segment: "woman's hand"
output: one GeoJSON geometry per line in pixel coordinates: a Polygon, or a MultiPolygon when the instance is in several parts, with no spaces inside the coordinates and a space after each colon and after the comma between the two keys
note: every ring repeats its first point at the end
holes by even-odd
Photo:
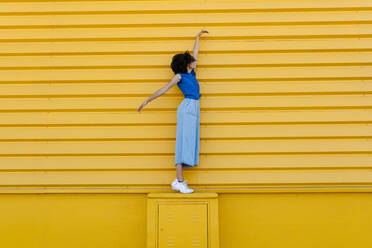
{"type": "Polygon", "coordinates": [[[210,33],[206,30],[202,29],[197,35],[197,37],[199,37],[204,33],[210,33]]]}
{"type": "Polygon", "coordinates": [[[146,105],[147,105],[148,101],[147,98],[140,106],[137,111],[140,112],[142,108],[146,105]]]}

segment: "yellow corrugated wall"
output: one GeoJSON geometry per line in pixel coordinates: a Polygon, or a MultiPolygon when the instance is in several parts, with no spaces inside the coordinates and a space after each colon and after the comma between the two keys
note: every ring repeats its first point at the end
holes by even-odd
{"type": "Polygon", "coordinates": [[[197,74],[201,95],[200,164],[184,170],[185,179],[196,192],[215,192],[219,193],[220,243],[221,248],[240,247],[372,247],[372,240],[367,234],[371,231],[372,193],[372,126],[372,1],[247,0],[195,1],[103,1],[0,1],[0,216],[3,247],[145,247],[146,192],[171,192],[170,183],[175,177],[174,159],[176,128],[176,110],[183,97],[177,85],[159,98],[152,101],[138,114],[137,109],[144,100],[169,82],[173,74],[169,66],[173,55],[193,48],[195,35],[203,28],[210,32],[200,38],[197,74]]]}

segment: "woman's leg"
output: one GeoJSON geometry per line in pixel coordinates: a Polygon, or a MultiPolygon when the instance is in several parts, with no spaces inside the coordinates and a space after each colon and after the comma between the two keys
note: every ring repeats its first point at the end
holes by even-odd
{"type": "Polygon", "coordinates": [[[176,164],[176,176],[178,180],[178,181],[182,181],[184,180],[183,175],[183,170],[182,163],[180,164],[176,164]]]}

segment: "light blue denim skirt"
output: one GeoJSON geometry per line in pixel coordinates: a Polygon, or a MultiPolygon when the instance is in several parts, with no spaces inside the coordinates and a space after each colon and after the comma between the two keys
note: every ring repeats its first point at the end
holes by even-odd
{"type": "Polygon", "coordinates": [[[200,105],[199,100],[188,98],[184,98],[182,102],[179,105],[177,111],[177,127],[176,136],[175,159],[175,165],[182,164],[182,167],[191,167],[195,166],[199,164],[200,130],[200,105]]]}

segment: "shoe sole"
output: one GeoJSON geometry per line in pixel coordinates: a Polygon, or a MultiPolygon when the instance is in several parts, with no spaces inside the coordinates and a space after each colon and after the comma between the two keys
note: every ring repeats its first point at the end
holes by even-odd
{"type": "Polygon", "coordinates": [[[195,191],[187,192],[181,192],[181,191],[177,189],[172,186],[172,189],[180,192],[181,193],[193,193],[195,191]]]}

